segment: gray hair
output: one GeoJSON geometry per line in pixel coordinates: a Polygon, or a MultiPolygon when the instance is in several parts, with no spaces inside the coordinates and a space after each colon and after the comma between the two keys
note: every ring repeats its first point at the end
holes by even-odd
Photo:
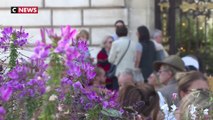
{"type": "Polygon", "coordinates": [[[162,34],[162,31],[158,29],[155,29],[153,32],[152,37],[153,39],[162,34]]]}
{"type": "Polygon", "coordinates": [[[178,71],[178,70],[171,66],[167,65],[162,65],[163,68],[172,72],[173,77],[175,77],[175,76],[178,71]]]}
{"type": "Polygon", "coordinates": [[[106,35],[103,39],[101,45],[102,49],[103,48],[108,39],[111,38],[113,41],[113,37],[110,35],[106,35]]]}
{"type": "Polygon", "coordinates": [[[140,70],[141,69],[134,69],[126,68],[124,71],[119,74],[119,76],[122,75],[130,75],[133,79],[134,83],[143,83],[144,82],[144,78],[140,70]]]}
{"type": "Polygon", "coordinates": [[[120,72],[118,76],[123,75],[129,75],[133,77],[134,77],[134,72],[133,74],[134,71],[132,69],[128,68],[127,67],[124,71],[120,72]]]}

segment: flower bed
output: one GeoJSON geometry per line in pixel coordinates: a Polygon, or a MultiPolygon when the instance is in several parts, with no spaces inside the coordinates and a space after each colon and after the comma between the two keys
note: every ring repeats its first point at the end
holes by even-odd
{"type": "Polygon", "coordinates": [[[119,108],[114,100],[117,98],[117,93],[101,88],[94,89],[87,84],[95,77],[94,66],[86,60],[88,56],[88,49],[87,42],[83,40],[74,41],[73,37],[77,31],[69,26],[61,27],[61,34],[59,35],[55,34],[53,29],[42,29],[42,40],[37,42],[32,56],[25,57],[17,50],[28,44],[27,41],[29,35],[21,27],[20,30],[16,30],[11,27],[5,27],[1,33],[0,44],[1,52],[4,53],[9,52],[9,57],[8,55],[9,62],[7,66],[3,66],[1,70],[0,83],[0,104],[1,102],[0,111],[0,120],[5,120],[3,119],[12,120],[16,119],[25,120],[35,119],[44,120],[50,120],[59,119],[63,120],[70,119],[92,119],[103,118],[108,116],[121,117],[120,112],[111,109],[119,108]],[[51,44],[46,43],[44,39],[44,34],[47,33],[52,42],[51,44]]]}

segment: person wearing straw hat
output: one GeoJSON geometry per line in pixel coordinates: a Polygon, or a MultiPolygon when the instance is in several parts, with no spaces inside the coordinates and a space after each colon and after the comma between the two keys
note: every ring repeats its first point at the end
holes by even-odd
{"type": "Polygon", "coordinates": [[[159,78],[160,83],[161,83],[165,86],[158,90],[162,94],[166,101],[169,107],[170,106],[173,104],[177,105],[178,101],[179,103],[178,99],[174,100],[172,98],[173,93],[177,93],[178,92],[177,85],[177,81],[175,80],[175,76],[177,72],[181,72],[185,71],[184,67],[184,63],[180,57],[176,55],[172,55],[170,56],[165,58],[164,60],[160,61],[156,61],[154,64],[154,69],[158,72],[159,78]]]}

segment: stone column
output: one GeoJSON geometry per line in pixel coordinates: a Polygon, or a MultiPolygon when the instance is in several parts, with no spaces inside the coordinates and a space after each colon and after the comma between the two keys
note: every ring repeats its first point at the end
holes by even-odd
{"type": "Polygon", "coordinates": [[[154,10],[155,5],[154,0],[126,0],[126,5],[128,9],[129,31],[130,38],[133,40],[137,40],[136,31],[137,31],[137,27],[142,25],[146,25],[150,31],[151,32],[153,31],[154,27],[154,23],[155,17],[154,19],[155,8],[154,10]]]}

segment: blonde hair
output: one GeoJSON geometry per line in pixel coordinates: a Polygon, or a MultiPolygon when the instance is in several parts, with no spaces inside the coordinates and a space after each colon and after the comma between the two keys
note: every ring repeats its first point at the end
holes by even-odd
{"type": "Polygon", "coordinates": [[[76,37],[77,40],[79,40],[81,36],[85,35],[87,40],[89,40],[89,32],[88,31],[83,29],[83,30],[80,31],[76,37]]]}
{"type": "MultiPolygon", "coordinates": [[[[203,113],[206,108],[207,109],[211,112],[208,113],[211,113],[213,109],[213,102],[211,101],[212,93],[211,91],[205,90],[195,90],[193,91],[182,99],[179,109],[180,111],[180,119],[183,120],[193,120],[193,115],[196,115],[196,120],[204,120],[205,115],[204,117],[203,113]],[[192,113],[192,109],[194,109],[194,113],[192,113]]],[[[213,116],[209,116],[212,118],[213,116]]]]}
{"type": "Polygon", "coordinates": [[[187,91],[188,93],[188,89],[194,81],[198,80],[202,80],[206,82],[207,83],[208,83],[207,79],[201,72],[197,71],[192,71],[188,72],[183,72],[176,74],[176,75],[175,77],[178,82],[178,93],[180,97],[180,92],[182,91],[186,93],[187,91]]]}

